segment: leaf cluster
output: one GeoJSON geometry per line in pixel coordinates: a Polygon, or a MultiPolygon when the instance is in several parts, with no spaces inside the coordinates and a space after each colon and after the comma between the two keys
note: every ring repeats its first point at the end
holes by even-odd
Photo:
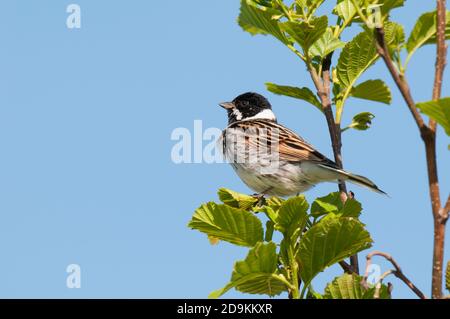
{"type": "Polygon", "coordinates": [[[369,296],[361,286],[356,295],[353,291],[359,278],[338,278],[328,286],[323,296],[313,292],[312,281],[317,275],[334,264],[371,246],[372,242],[370,235],[358,218],[362,210],[361,204],[354,199],[349,199],[343,204],[338,193],[332,193],[324,197],[317,198],[310,206],[304,196],[297,196],[286,199],[275,197],[263,199],[238,193],[227,189],[220,189],[218,193],[221,203],[210,202],[202,205],[196,210],[188,226],[205,234],[216,243],[222,241],[250,248],[246,258],[235,263],[229,283],[222,288],[211,293],[210,297],[217,298],[232,288],[245,293],[275,296],[285,291],[297,298],[309,296],[312,292],[318,298],[327,298],[337,293],[337,287],[342,286],[341,282],[355,281],[354,285],[347,285],[349,292],[341,291],[343,298],[369,296]],[[275,232],[281,235],[282,240],[277,244],[272,240],[275,232]],[[262,219],[267,219],[264,226],[262,219]]]}

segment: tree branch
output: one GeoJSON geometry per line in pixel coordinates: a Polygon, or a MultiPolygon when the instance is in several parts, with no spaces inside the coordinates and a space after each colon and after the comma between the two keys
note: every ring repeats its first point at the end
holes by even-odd
{"type": "Polygon", "coordinates": [[[382,274],[379,279],[375,286],[374,299],[379,299],[383,281],[385,278],[391,274],[394,274],[396,271],[392,269],[391,269],[382,274]]]}
{"type": "MultiPolygon", "coordinates": [[[[322,105],[323,112],[327,121],[335,162],[339,168],[343,168],[341,131],[340,127],[340,123],[336,123],[331,105],[331,75],[330,73],[332,57],[333,53],[331,53],[325,57],[322,63],[322,74],[318,74],[308,57],[306,63],[313,82],[315,86],[322,105]]],[[[341,265],[346,272],[352,272],[359,273],[359,264],[357,255],[353,255],[350,259],[352,269],[351,271],[347,269],[341,263],[341,265]]],[[[339,191],[342,193],[347,194],[347,190],[345,182],[341,181],[339,184],[339,191]]]]}
{"type": "MultiPolygon", "coordinates": [[[[448,214],[442,214],[437,165],[436,154],[436,124],[432,119],[429,126],[425,123],[416,106],[410,91],[409,86],[406,80],[397,70],[391,58],[385,39],[384,27],[378,27],[374,29],[377,46],[377,51],[382,58],[401,93],[418,127],[425,146],[429,188],[434,224],[433,266],[432,275],[432,294],[433,298],[441,298],[442,294],[442,285],[444,249],[445,231],[445,224],[448,218],[448,214]]],[[[433,99],[436,100],[440,98],[442,87],[443,74],[446,62],[446,46],[445,42],[446,12],[446,7],[445,0],[437,0],[437,51],[435,79],[433,90],[433,99]]]]}
{"type": "Polygon", "coordinates": [[[409,279],[405,276],[397,262],[392,258],[392,256],[386,253],[378,251],[375,251],[368,254],[366,258],[367,260],[365,273],[362,282],[363,286],[367,288],[368,286],[367,281],[369,274],[369,270],[371,263],[372,265],[372,260],[374,256],[380,256],[384,258],[390,262],[394,266],[395,270],[392,270],[384,274],[384,277],[380,278],[381,280],[389,274],[394,274],[398,278],[404,282],[418,297],[422,299],[428,299],[409,279]]]}
{"type": "Polygon", "coordinates": [[[424,122],[422,117],[416,107],[415,103],[411,94],[409,86],[405,79],[400,75],[393,62],[389,53],[385,39],[385,32],[383,27],[376,27],[375,30],[375,37],[377,41],[377,49],[378,53],[382,58],[386,65],[393,79],[400,91],[415,121],[418,127],[421,132],[426,128],[426,124],[424,122]]]}
{"type": "Polygon", "coordinates": [[[445,221],[447,221],[449,217],[450,209],[450,194],[447,199],[447,201],[445,205],[441,210],[440,214],[445,221]]]}
{"type": "Polygon", "coordinates": [[[346,262],[344,261],[340,261],[339,264],[345,272],[346,273],[350,274],[355,273],[355,272],[352,266],[346,262]]]}
{"type": "MultiPolygon", "coordinates": [[[[437,51],[435,67],[435,74],[433,92],[433,100],[438,100],[441,96],[442,86],[444,71],[446,64],[447,49],[445,32],[446,30],[446,0],[437,0],[437,51]]],[[[430,120],[430,126],[434,132],[436,129],[436,123],[434,120],[430,120]]]]}

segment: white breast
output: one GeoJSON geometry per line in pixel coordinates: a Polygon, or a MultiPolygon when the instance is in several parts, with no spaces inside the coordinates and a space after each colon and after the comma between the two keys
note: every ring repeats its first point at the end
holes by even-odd
{"type": "Polygon", "coordinates": [[[225,132],[226,142],[224,151],[224,155],[226,159],[232,166],[238,175],[247,186],[259,194],[263,193],[267,195],[285,196],[289,196],[306,191],[313,186],[313,185],[303,173],[300,165],[296,163],[283,162],[279,160],[278,153],[268,153],[266,149],[262,152],[257,148],[246,149],[245,138],[252,139],[257,139],[256,131],[244,131],[240,129],[232,128],[228,128],[225,132]]]}

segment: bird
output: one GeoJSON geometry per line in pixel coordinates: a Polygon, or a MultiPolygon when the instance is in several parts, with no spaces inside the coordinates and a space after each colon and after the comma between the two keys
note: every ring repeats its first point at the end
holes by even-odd
{"type": "Polygon", "coordinates": [[[238,96],[231,102],[225,102],[218,104],[227,111],[228,121],[228,126],[223,130],[218,142],[226,162],[230,163],[234,170],[243,182],[259,196],[270,196],[287,197],[304,193],[319,183],[347,181],[367,188],[375,192],[387,195],[376,184],[366,177],[354,174],[341,168],[333,161],[322,154],[314,147],[293,131],[277,122],[277,119],[267,98],[260,94],[252,92],[248,92],[238,96]]]}

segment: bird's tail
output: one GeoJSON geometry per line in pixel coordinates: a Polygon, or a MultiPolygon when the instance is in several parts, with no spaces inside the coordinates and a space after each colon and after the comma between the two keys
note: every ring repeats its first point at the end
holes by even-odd
{"type": "Polygon", "coordinates": [[[354,174],[346,171],[345,170],[332,167],[325,165],[320,165],[321,167],[326,169],[332,171],[338,175],[338,180],[344,180],[367,188],[375,192],[386,195],[388,194],[386,193],[379,188],[376,184],[369,179],[363,176],[354,174]]]}

